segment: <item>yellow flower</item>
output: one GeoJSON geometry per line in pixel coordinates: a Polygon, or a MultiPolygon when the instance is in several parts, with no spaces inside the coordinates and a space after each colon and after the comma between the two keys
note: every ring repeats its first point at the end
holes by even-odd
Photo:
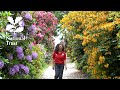
{"type": "Polygon", "coordinates": [[[110,77],[109,75],[108,79],[112,78],[110,77]]]}
{"type": "Polygon", "coordinates": [[[90,62],[90,66],[93,66],[92,62],[91,64],[90,62]]]}
{"type": "Polygon", "coordinates": [[[97,72],[95,68],[93,71],[93,74],[96,74],[97,72]]]}
{"type": "Polygon", "coordinates": [[[62,28],[65,28],[65,25],[62,25],[62,28]]]}
{"type": "Polygon", "coordinates": [[[109,54],[110,56],[111,54],[111,52],[106,52],[105,55],[109,54]]]}
{"type": "Polygon", "coordinates": [[[105,68],[108,68],[109,66],[108,62],[107,64],[104,65],[105,68]]]}
{"type": "Polygon", "coordinates": [[[79,39],[80,39],[80,36],[81,35],[77,34],[73,37],[79,39]]]}
{"type": "Polygon", "coordinates": [[[100,56],[99,59],[100,64],[104,63],[105,59],[105,57],[104,56],[100,56]]]}
{"type": "Polygon", "coordinates": [[[97,42],[97,41],[94,37],[92,40],[93,42],[97,42]]]}
{"type": "Polygon", "coordinates": [[[100,76],[96,76],[96,79],[100,79],[100,76]]]}
{"type": "Polygon", "coordinates": [[[102,64],[100,63],[102,62],[98,61],[98,65],[102,64]]]}
{"type": "Polygon", "coordinates": [[[84,40],[82,43],[83,46],[87,44],[86,43],[84,40]]]}

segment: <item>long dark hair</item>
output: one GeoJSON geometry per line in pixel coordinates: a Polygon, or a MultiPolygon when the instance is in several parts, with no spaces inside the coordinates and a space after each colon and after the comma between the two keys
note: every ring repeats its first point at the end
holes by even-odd
{"type": "Polygon", "coordinates": [[[62,45],[63,49],[61,50],[64,51],[64,45],[62,44],[57,44],[54,51],[57,52],[59,51],[59,45],[62,45]]]}

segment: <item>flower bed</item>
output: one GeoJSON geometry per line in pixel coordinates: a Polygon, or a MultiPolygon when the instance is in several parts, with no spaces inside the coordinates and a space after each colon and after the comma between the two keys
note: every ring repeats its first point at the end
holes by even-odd
{"type": "MultiPolygon", "coordinates": [[[[42,47],[41,43],[42,44],[44,45],[47,42],[51,43],[51,42],[47,36],[49,35],[50,31],[53,32],[54,32],[55,28],[55,26],[57,23],[58,22],[54,20],[55,16],[49,18],[54,21],[55,21],[53,24],[51,20],[49,23],[49,19],[47,17],[49,13],[51,17],[53,14],[50,12],[43,12],[47,14],[43,15],[42,11],[40,11],[44,18],[42,17],[40,18],[46,20],[43,22],[47,23],[51,24],[51,26],[47,28],[44,29],[48,31],[43,32],[45,33],[43,34],[40,30],[40,28],[44,28],[38,24],[36,23],[42,21],[39,19],[38,21],[38,17],[34,17],[33,13],[26,11],[24,11],[19,13],[17,12],[12,14],[11,12],[0,12],[1,16],[0,20],[6,24],[3,24],[2,24],[0,28],[0,49],[1,47],[0,54],[0,76],[4,79],[35,79],[40,78],[40,76],[42,73],[43,68],[46,66],[45,58],[44,51],[45,53],[45,48],[50,46],[42,47]],[[17,17],[15,22],[14,23],[12,17],[17,17]],[[7,24],[8,20],[10,23],[11,24],[7,24]],[[46,41],[44,44],[44,39],[46,39],[46,41]],[[14,26],[15,30],[13,28],[14,26]],[[9,18],[7,17],[10,16],[9,18]],[[48,30],[49,29],[50,27],[50,30],[48,30]],[[4,15],[4,19],[3,17],[4,15]],[[47,20],[48,19],[48,22],[47,20]]],[[[45,25],[48,26],[47,24],[45,25]]],[[[51,33],[50,35],[52,36],[51,33]]],[[[57,18],[55,19],[57,20],[57,18]]]]}

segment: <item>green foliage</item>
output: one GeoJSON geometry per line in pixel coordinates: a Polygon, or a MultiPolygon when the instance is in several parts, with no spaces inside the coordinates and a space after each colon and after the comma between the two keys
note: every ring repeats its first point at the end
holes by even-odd
{"type": "MultiPolygon", "coordinates": [[[[62,19],[64,15],[68,13],[68,11],[52,11],[57,18],[58,18],[58,22],[62,19]]],[[[54,33],[54,36],[58,36],[59,35],[58,32],[61,33],[65,31],[66,30],[61,28],[61,24],[58,24],[54,33]]]]}
{"type": "Polygon", "coordinates": [[[0,11],[0,28],[5,28],[7,24],[8,20],[7,22],[7,17],[12,15],[10,11],[0,11]]]}
{"type": "Polygon", "coordinates": [[[54,14],[58,19],[60,21],[63,17],[68,11],[52,11],[54,14]]]}
{"type": "Polygon", "coordinates": [[[29,78],[38,79],[40,78],[40,75],[42,75],[42,71],[46,66],[47,64],[45,62],[45,57],[43,51],[39,46],[38,44],[37,46],[33,46],[32,51],[32,52],[36,52],[38,54],[38,58],[35,60],[33,60],[32,64],[28,63],[27,64],[31,71],[30,70],[30,75],[31,77],[29,78]]]}
{"type": "Polygon", "coordinates": [[[81,58],[77,59],[76,64],[77,69],[82,70],[84,67],[84,72],[86,69],[85,68],[87,65],[87,61],[88,55],[84,54],[81,58]]]}

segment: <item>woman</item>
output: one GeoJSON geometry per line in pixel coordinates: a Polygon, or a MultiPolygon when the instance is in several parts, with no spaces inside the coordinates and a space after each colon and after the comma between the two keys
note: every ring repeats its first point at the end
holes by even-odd
{"type": "Polygon", "coordinates": [[[57,44],[53,54],[52,57],[53,55],[53,71],[55,68],[55,74],[54,79],[59,79],[57,78],[62,79],[64,67],[64,65],[66,70],[67,70],[66,61],[66,54],[64,50],[64,46],[61,44],[57,44]]]}

